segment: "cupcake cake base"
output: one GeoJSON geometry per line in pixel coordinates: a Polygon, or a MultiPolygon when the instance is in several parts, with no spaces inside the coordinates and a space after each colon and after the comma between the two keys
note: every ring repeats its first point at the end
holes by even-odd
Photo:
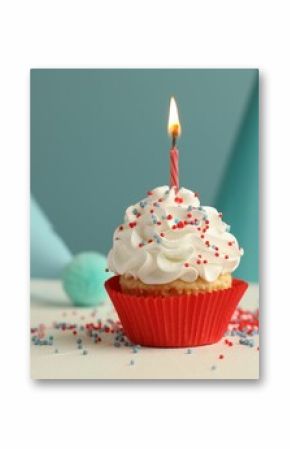
{"type": "Polygon", "coordinates": [[[180,279],[164,284],[146,284],[130,275],[120,275],[120,282],[121,290],[125,293],[146,296],[148,295],[153,296],[164,296],[196,293],[205,292],[212,292],[212,291],[230,288],[232,284],[232,278],[230,273],[220,275],[214,282],[208,282],[200,277],[193,282],[186,282],[180,279]]]}
{"type": "Polygon", "coordinates": [[[115,276],[106,281],[105,286],[117,312],[126,334],[132,343],[153,347],[191,347],[216,343],[223,337],[231,317],[248,286],[244,280],[233,279],[230,288],[222,289],[210,292],[169,295],[165,297],[161,295],[136,295],[121,291],[120,276],[115,276]]]}

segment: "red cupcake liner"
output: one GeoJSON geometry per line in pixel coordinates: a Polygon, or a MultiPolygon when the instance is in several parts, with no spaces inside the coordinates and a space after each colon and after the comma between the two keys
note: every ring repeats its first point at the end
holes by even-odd
{"type": "Polygon", "coordinates": [[[159,347],[191,347],[216,343],[223,337],[233,313],[247,288],[248,284],[244,281],[237,279],[233,279],[231,288],[212,292],[187,295],[157,296],[140,296],[122,293],[119,283],[119,276],[114,276],[105,282],[105,286],[117,312],[125,333],[132,343],[144,346],[159,347]]]}

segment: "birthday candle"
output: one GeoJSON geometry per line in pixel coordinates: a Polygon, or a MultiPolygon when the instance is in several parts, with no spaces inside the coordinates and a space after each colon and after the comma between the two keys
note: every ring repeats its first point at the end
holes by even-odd
{"type": "Polygon", "coordinates": [[[176,141],[177,137],[181,134],[181,128],[179,120],[178,112],[176,103],[174,97],[171,97],[170,102],[170,107],[168,125],[168,132],[172,139],[172,143],[170,151],[170,187],[175,187],[177,191],[179,188],[179,151],[176,146],[176,141]]]}

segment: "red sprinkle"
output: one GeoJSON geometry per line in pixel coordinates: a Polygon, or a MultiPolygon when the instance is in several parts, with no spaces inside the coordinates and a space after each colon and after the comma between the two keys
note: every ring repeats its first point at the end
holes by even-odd
{"type": "Polygon", "coordinates": [[[206,264],[209,262],[206,260],[204,260],[203,263],[206,264]]]}
{"type": "Polygon", "coordinates": [[[189,267],[189,263],[184,263],[184,265],[185,267],[189,267]]]}
{"type": "Polygon", "coordinates": [[[122,231],[124,229],[123,226],[119,226],[119,230],[122,231]]]}
{"type": "Polygon", "coordinates": [[[137,224],[136,222],[133,222],[129,223],[130,228],[134,228],[137,224]]]}
{"type": "Polygon", "coordinates": [[[151,238],[149,241],[148,239],[148,243],[152,243],[153,241],[151,238]]]}
{"type": "Polygon", "coordinates": [[[165,235],[162,231],[160,234],[161,237],[164,237],[165,235]]]}
{"type": "Polygon", "coordinates": [[[205,220],[205,224],[209,225],[207,224],[209,224],[209,220],[205,220]]]}
{"type": "Polygon", "coordinates": [[[181,221],[179,221],[177,225],[179,229],[180,228],[183,228],[184,227],[184,223],[181,221]]]}
{"type": "Polygon", "coordinates": [[[227,255],[225,255],[225,259],[229,259],[229,256],[227,255]]]}
{"type": "Polygon", "coordinates": [[[192,216],[191,212],[190,214],[189,212],[187,215],[188,218],[191,218],[192,216]]]}
{"type": "Polygon", "coordinates": [[[175,202],[180,203],[184,202],[183,201],[183,198],[177,197],[175,198],[175,202]]]}
{"type": "Polygon", "coordinates": [[[153,192],[149,191],[147,193],[148,197],[149,196],[153,194],[153,192]]]}
{"type": "Polygon", "coordinates": [[[224,359],[224,355],[222,354],[220,354],[219,357],[219,359],[224,359]]]}
{"type": "Polygon", "coordinates": [[[167,220],[171,220],[173,218],[171,214],[168,214],[167,216],[167,220]]]}
{"type": "Polygon", "coordinates": [[[216,252],[215,255],[217,257],[219,257],[219,253],[216,252]]]}

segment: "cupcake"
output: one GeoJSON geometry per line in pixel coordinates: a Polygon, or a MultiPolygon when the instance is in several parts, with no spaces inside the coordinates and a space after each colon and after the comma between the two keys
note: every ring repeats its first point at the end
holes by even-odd
{"type": "Polygon", "coordinates": [[[212,207],[201,206],[197,193],[184,188],[178,190],[164,186],[148,192],[147,197],[126,210],[123,224],[119,225],[114,234],[113,246],[108,256],[108,269],[116,274],[106,282],[105,286],[118,314],[126,334],[133,343],[147,346],[170,347],[196,346],[214,343],[220,340],[226,331],[229,320],[247,287],[247,282],[232,278],[232,273],[238,266],[243,252],[234,236],[229,232],[230,228],[222,219],[222,214],[212,207]]]}

